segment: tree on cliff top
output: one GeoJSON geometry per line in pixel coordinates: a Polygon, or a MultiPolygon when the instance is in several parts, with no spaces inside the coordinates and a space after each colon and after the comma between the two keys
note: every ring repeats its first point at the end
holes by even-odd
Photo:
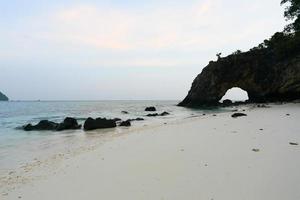
{"type": "Polygon", "coordinates": [[[294,20],[294,22],[293,23],[288,25],[285,29],[288,33],[289,32],[295,31],[296,32],[300,31],[300,0],[282,0],[281,3],[282,4],[284,4],[289,3],[289,4],[285,10],[284,15],[285,16],[287,20],[294,20]]]}

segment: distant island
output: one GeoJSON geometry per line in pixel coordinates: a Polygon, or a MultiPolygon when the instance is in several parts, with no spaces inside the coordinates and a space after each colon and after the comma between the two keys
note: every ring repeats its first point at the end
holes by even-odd
{"type": "Polygon", "coordinates": [[[9,99],[7,96],[0,92],[0,101],[8,101],[9,99]]]}
{"type": "Polygon", "coordinates": [[[238,50],[227,57],[221,57],[221,53],[217,53],[218,61],[211,61],[195,79],[189,92],[185,99],[178,105],[188,107],[218,105],[221,98],[225,95],[226,91],[234,87],[238,87],[248,92],[249,102],[258,103],[265,102],[288,101],[300,99],[300,11],[300,7],[298,1],[292,0],[283,0],[281,4],[290,3],[284,14],[287,19],[293,20],[293,23],[286,26],[284,31],[275,33],[270,39],[266,40],[262,43],[246,52],[238,50]]]}

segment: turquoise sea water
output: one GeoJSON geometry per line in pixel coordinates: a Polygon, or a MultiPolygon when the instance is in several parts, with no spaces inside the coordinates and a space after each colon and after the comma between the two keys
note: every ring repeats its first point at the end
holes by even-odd
{"type": "MultiPolygon", "coordinates": [[[[51,102],[38,101],[34,102],[0,102],[0,170],[8,170],[28,162],[31,160],[55,153],[69,151],[82,145],[88,145],[96,138],[90,136],[105,134],[108,130],[99,130],[92,132],[86,132],[82,130],[71,130],[59,132],[47,131],[40,131],[26,132],[18,128],[28,123],[34,124],[44,119],[50,120],[56,122],[60,122],[66,117],[73,117],[77,118],[80,124],[84,124],[84,119],[88,117],[100,117],[113,118],[117,117],[124,120],[132,118],[143,117],[146,121],[136,122],[133,123],[133,127],[147,125],[154,123],[177,119],[186,118],[197,115],[201,115],[205,111],[199,110],[194,110],[175,106],[178,101],[53,101],[51,102]],[[147,112],[143,110],[148,106],[156,106],[158,114],[164,111],[168,112],[172,115],[161,117],[146,117],[147,112]],[[128,111],[130,114],[122,114],[121,111],[128,111]]],[[[123,129],[117,128],[109,131],[117,134],[123,129]]]]}

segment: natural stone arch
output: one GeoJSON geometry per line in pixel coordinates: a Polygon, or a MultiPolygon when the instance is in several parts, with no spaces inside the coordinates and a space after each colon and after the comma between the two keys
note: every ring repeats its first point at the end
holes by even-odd
{"type": "Polygon", "coordinates": [[[248,100],[249,100],[248,92],[238,87],[235,87],[228,89],[224,95],[219,102],[221,102],[221,104],[224,100],[228,99],[234,102],[244,102],[248,100]]]}
{"type": "Polygon", "coordinates": [[[227,90],[233,87],[238,87],[248,92],[249,102],[257,102],[288,101],[300,98],[300,55],[293,59],[276,62],[273,61],[273,57],[267,57],[263,54],[255,54],[255,56],[250,52],[249,52],[238,55],[231,55],[225,58],[221,58],[215,62],[210,62],[195,79],[189,92],[185,99],[178,106],[185,106],[189,107],[198,106],[215,105],[219,104],[219,100],[224,96],[227,90]]]}

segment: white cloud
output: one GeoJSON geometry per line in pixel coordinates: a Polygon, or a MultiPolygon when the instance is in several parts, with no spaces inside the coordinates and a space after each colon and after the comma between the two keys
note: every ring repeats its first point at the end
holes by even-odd
{"type": "MultiPolygon", "coordinates": [[[[109,56],[100,59],[95,56],[88,62],[108,65],[159,66],[165,65],[170,66],[181,64],[196,64],[202,62],[197,58],[203,58],[199,55],[198,57],[186,56],[185,52],[190,52],[194,55],[198,53],[223,51],[229,53],[236,49],[246,49],[268,37],[284,22],[280,12],[271,15],[265,11],[265,7],[272,5],[276,8],[277,4],[271,4],[271,0],[262,1],[254,0],[252,2],[219,0],[199,0],[198,2],[188,3],[181,7],[158,6],[154,9],[128,9],[111,6],[104,6],[89,4],[74,5],[66,7],[25,20],[23,24],[18,26],[13,34],[8,32],[10,39],[8,43],[9,48],[4,51],[7,58],[13,58],[15,54],[26,59],[34,57],[47,58],[54,54],[59,61],[61,56],[70,56],[79,63],[83,61],[75,55],[85,56],[87,52],[95,55],[104,52],[109,52],[109,56]],[[127,59],[119,55],[123,52],[133,52],[127,59]],[[165,58],[166,52],[177,52],[176,56],[165,58]],[[24,49],[21,54],[18,49],[24,49]],[[178,56],[181,52],[182,56],[178,56]]],[[[201,61],[206,64],[210,58],[201,61]]]]}

